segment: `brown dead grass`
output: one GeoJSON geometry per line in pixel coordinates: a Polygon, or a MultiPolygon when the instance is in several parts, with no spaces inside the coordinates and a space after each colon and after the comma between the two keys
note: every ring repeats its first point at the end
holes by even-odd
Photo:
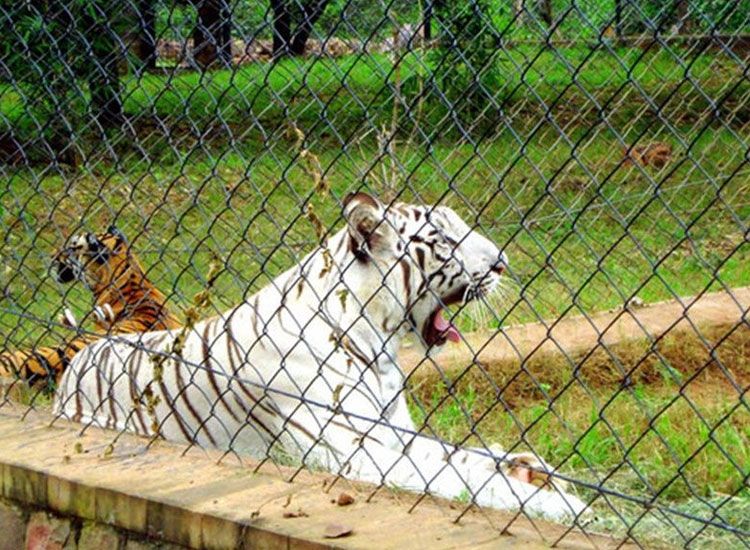
{"type": "MultiPolygon", "coordinates": [[[[545,399],[545,395],[555,395],[577,381],[593,390],[657,385],[665,382],[691,385],[691,392],[700,385],[717,386],[737,385],[745,390],[750,383],[750,327],[743,323],[699,327],[699,331],[672,331],[652,343],[645,340],[629,340],[567,354],[537,351],[531,354],[522,362],[517,359],[498,360],[491,363],[476,362],[462,369],[444,373],[456,391],[471,386],[478,395],[498,395],[512,408],[525,406],[545,399]]],[[[411,374],[411,383],[418,397],[430,399],[437,384],[442,384],[442,376],[434,366],[424,365],[411,374]]]]}

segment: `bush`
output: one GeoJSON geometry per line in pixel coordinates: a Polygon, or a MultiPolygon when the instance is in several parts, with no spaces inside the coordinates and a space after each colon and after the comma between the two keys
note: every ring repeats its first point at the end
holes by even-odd
{"type": "Polygon", "coordinates": [[[501,75],[497,59],[499,50],[500,36],[492,21],[487,0],[462,0],[454,3],[441,3],[437,6],[436,14],[439,30],[439,47],[431,53],[433,73],[443,95],[452,103],[452,108],[461,116],[468,115],[475,119],[477,113],[493,103],[494,98],[493,91],[499,88],[501,75]]]}
{"type": "Polygon", "coordinates": [[[75,154],[75,142],[90,128],[102,130],[121,124],[122,120],[118,66],[124,56],[117,46],[123,42],[118,38],[126,27],[126,18],[119,4],[112,0],[29,0],[6,5],[0,12],[0,57],[3,61],[2,77],[21,98],[28,117],[39,122],[39,126],[32,128],[29,136],[11,136],[18,142],[32,149],[57,159],[75,154]]]}

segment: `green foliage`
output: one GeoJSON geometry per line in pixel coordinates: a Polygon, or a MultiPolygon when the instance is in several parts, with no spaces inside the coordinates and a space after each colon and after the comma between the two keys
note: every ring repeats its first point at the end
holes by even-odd
{"type": "Polygon", "coordinates": [[[462,0],[458,2],[441,3],[436,6],[436,18],[439,23],[439,48],[431,52],[430,59],[433,69],[433,74],[439,85],[442,95],[449,99],[460,116],[475,118],[478,111],[492,102],[494,91],[500,85],[501,75],[497,61],[499,35],[490,16],[489,0],[462,0]]]}
{"type": "Polygon", "coordinates": [[[75,54],[81,46],[78,34],[66,32],[74,23],[73,18],[63,10],[53,14],[47,1],[17,3],[0,12],[0,55],[9,78],[24,86],[21,91],[26,108],[31,110],[42,121],[52,117],[56,105],[69,107],[75,104],[75,72],[78,61],[75,54]]]}
{"type": "MultiPolygon", "coordinates": [[[[184,41],[189,38],[197,20],[197,14],[195,8],[189,4],[177,4],[167,1],[155,2],[156,26],[156,39],[184,41]]],[[[243,3],[237,6],[234,16],[234,24],[243,29],[247,23],[248,15],[256,13],[257,10],[249,8],[259,5],[255,2],[243,3]]],[[[262,20],[262,16],[260,20],[252,20],[252,25],[259,24],[262,20]]]]}
{"type": "Polygon", "coordinates": [[[658,30],[659,34],[670,34],[674,28],[680,28],[681,32],[715,32],[719,34],[745,32],[750,22],[750,0],[741,0],[728,2],[724,0],[693,0],[687,1],[640,0],[623,2],[622,21],[624,34],[646,33],[651,34],[658,30]]]}
{"type": "Polygon", "coordinates": [[[698,0],[693,3],[695,12],[699,13],[701,17],[694,17],[695,25],[702,29],[709,30],[715,28],[717,32],[724,33],[728,33],[747,32],[750,21],[750,0],[741,0],[730,2],[723,0],[698,0]],[[716,22],[715,26],[712,22],[716,22]]]}
{"type": "Polygon", "coordinates": [[[103,101],[118,93],[117,63],[121,57],[116,45],[128,22],[127,12],[114,0],[32,0],[10,4],[0,12],[0,55],[7,78],[11,80],[26,112],[35,123],[15,129],[35,134],[23,140],[38,138],[39,129],[51,150],[67,147],[90,121],[89,97],[103,101]]]}

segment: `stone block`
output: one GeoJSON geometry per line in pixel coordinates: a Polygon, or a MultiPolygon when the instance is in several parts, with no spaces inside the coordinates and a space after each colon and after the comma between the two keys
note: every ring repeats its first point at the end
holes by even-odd
{"type": "Polygon", "coordinates": [[[53,517],[43,512],[32,513],[26,531],[26,550],[67,550],[71,548],[75,548],[73,533],[69,520],[53,517]]]}
{"type": "Polygon", "coordinates": [[[290,541],[289,537],[283,534],[279,534],[269,530],[260,529],[250,526],[246,526],[241,536],[242,542],[242,548],[245,550],[272,550],[280,548],[290,548],[290,541]]]}
{"type": "Polygon", "coordinates": [[[75,516],[84,520],[96,520],[96,511],[95,488],[80,484],[75,483],[65,479],[49,476],[47,483],[47,495],[48,507],[58,513],[65,515],[75,516]]]}
{"type": "Polygon", "coordinates": [[[156,544],[144,540],[128,539],[125,545],[124,550],[156,550],[156,544]]]}
{"type": "Polygon", "coordinates": [[[203,547],[207,550],[232,550],[241,547],[241,528],[239,524],[219,518],[206,515],[202,517],[201,524],[201,539],[203,547]]]}
{"type": "Polygon", "coordinates": [[[78,550],[119,550],[121,535],[114,529],[108,526],[92,523],[88,523],[82,528],[78,543],[78,550]]]}
{"type": "Polygon", "coordinates": [[[19,502],[30,504],[34,506],[43,507],[47,506],[47,477],[44,473],[28,468],[8,465],[5,469],[4,474],[4,493],[6,497],[19,502]]]}
{"type": "Polygon", "coordinates": [[[18,508],[11,504],[0,501],[0,550],[17,550],[23,548],[24,544],[26,529],[26,525],[23,512],[18,508]]]}
{"type": "Polygon", "coordinates": [[[152,537],[182,545],[191,548],[203,548],[201,528],[201,517],[198,513],[154,501],[149,501],[147,507],[147,534],[152,537]]]}
{"type": "Polygon", "coordinates": [[[98,522],[116,526],[122,529],[145,534],[147,527],[147,500],[100,488],[96,492],[95,502],[96,506],[96,518],[98,522]]]}
{"type": "Polygon", "coordinates": [[[124,550],[186,550],[185,547],[168,543],[160,542],[151,540],[129,539],[125,545],[124,550]]]}

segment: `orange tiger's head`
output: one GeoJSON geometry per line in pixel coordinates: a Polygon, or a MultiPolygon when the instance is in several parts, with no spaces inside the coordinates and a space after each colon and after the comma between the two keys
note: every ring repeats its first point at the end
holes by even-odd
{"type": "Polygon", "coordinates": [[[70,238],[64,247],[53,256],[53,267],[56,272],[56,277],[59,282],[68,283],[77,280],[82,281],[94,291],[105,288],[110,286],[127,271],[134,270],[142,271],[136,259],[131,253],[129,244],[123,234],[116,227],[110,227],[107,232],[99,234],[87,233],[76,235],[70,238]]]}

